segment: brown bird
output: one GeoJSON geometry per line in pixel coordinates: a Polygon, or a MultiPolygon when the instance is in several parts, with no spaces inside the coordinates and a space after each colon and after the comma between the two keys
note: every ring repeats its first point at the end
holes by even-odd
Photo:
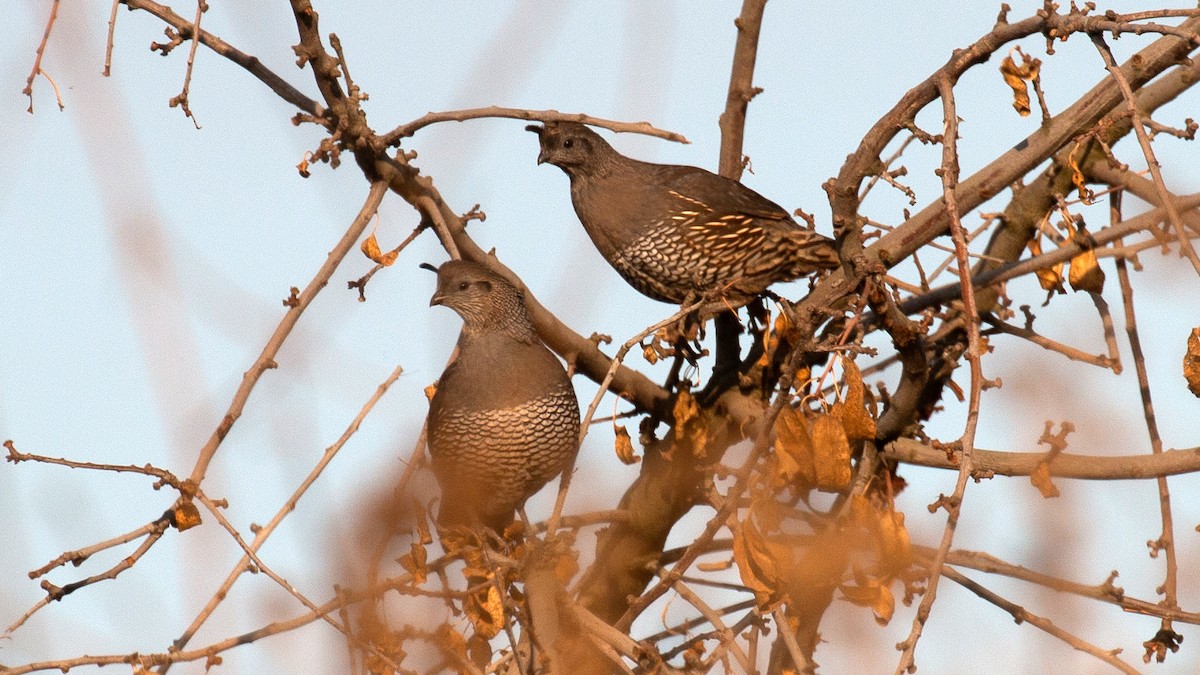
{"type": "Polygon", "coordinates": [[[448,261],[438,269],[437,289],[429,304],[448,306],[465,321],[457,344],[458,356],[443,372],[430,403],[428,418],[429,448],[434,471],[443,492],[438,517],[440,526],[483,525],[501,533],[525,501],[566,468],[576,452],[580,429],[580,415],[576,395],[561,362],[541,343],[527,315],[522,294],[515,286],[481,265],[465,261],[448,261]]]}
{"type": "Polygon", "coordinates": [[[792,280],[840,264],[832,240],[797,224],[781,207],[738,182],[697,167],[648,163],[621,155],[593,130],[575,122],[549,122],[525,127],[539,135],[541,149],[537,162],[557,165],[569,176],[572,202],[579,219],[600,253],[632,287],[655,300],[679,304],[689,298],[719,291],[731,304],[743,304],[775,282],[792,280]]]}

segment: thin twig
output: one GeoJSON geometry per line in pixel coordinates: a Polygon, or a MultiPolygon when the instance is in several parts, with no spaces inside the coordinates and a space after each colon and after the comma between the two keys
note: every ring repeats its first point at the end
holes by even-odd
{"type": "Polygon", "coordinates": [[[1181,247],[1181,254],[1188,258],[1196,272],[1200,275],[1200,260],[1186,233],[1175,201],[1166,186],[1148,134],[1130,84],[1121,71],[1101,33],[1092,33],[1090,37],[1103,58],[1106,67],[1120,88],[1132,121],[1132,128],[1141,147],[1159,197],[1167,213],[1167,219],[1174,229],[1181,247]]]}
{"type": "Polygon", "coordinates": [[[746,654],[736,642],[737,634],[727,626],[716,611],[680,579],[673,584],[673,589],[685,600],[699,611],[717,631],[722,645],[727,645],[742,669],[743,673],[751,673],[754,669],[746,654]]]}
{"type": "MultiPolygon", "coordinates": [[[[954,550],[947,557],[947,565],[959,566],[1029,582],[1055,591],[1068,593],[1114,605],[1127,612],[1158,618],[1167,618],[1183,623],[1200,625],[1200,612],[1189,612],[1178,609],[1164,607],[1161,603],[1143,600],[1131,597],[1113,583],[1117,575],[1115,570],[1103,583],[1090,585],[1070,581],[1039,572],[1001,560],[989,554],[974,551],[954,550]]],[[[922,563],[927,565],[933,558],[935,549],[914,544],[913,551],[922,563]]]]}
{"type": "Polygon", "coordinates": [[[1059,353],[1072,360],[1108,369],[1114,369],[1116,366],[1108,356],[1088,354],[1079,349],[1059,342],[1046,337],[1029,328],[1012,325],[1001,320],[993,314],[985,314],[980,318],[988,324],[993,327],[994,331],[1023,338],[1045,349],[1059,353]]]}
{"type": "Polygon", "coordinates": [[[324,263],[302,292],[295,294],[283,302],[288,309],[253,365],[246,372],[241,383],[220,423],[200,452],[190,478],[197,485],[202,483],[209,465],[222,442],[241,414],[252,390],[264,372],[278,365],[274,359],[304,311],[327,284],[334,272],[365,230],[387,191],[387,185],[383,182],[374,182],[371,186],[369,193],[359,212],[345,233],[328,255],[324,263]]]}
{"type": "Polygon", "coordinates": [[[976,595],[1009,613],[1017,623],[1027,622],[1041,630],[1063,641],[1075,649],[1089,654],[1130,675],[1139,675],[1140,672],[1115,655],[1121,650],[1104,650],[1053,624],[1050,620],[1035,614],[991,591],[952,568],[945,568],[943,574],[976,595]]]}
{"type": "Polygon", "coordinates": [[[268,68],[256,57],[241,51],[206,31],[196,30],[195,26],[178,15],[169,7],[150,0],[119,0],[132,10],[139,9],[146,11],[175,28],[181,34],[188,33],[218,54],[239,65],[261,81],[283,99],[317,119],[323,119],[328,111],[314,100],[306,96],[289,83],[268,68]]]}
{"type": "Polygon", "coordinates": [[[103,75],[107,77],[111,76],[111,67],[112,55],[114,44],[115,28],[117,13],[121,0],[113,0],[109,17],[104,66],[103,75]]]}
{"type": "MultiPolygon", "coordinates": [[[[387,390],[398,378],[404,370],[398,365],[387,378],[381,383],[337,441],[326,449],[323,455],[306,477],[266,525],[262,526],[255,534],[254,541],[250,543],[247,552],[234,567],[219,588],[191,624],[173,644],[175,649],[182,649],[226,597],[234,584],[249,567],[253,561],[250,553],[258,551],[286,516],[294,511],[297,503],[359,427],[362,421],[387,390]]],[[[165,672],[165,668],[159,672],[165,672]]]]}
{"type": "Polygon", "coordinates": [[[776,622],[777,630],[787,649],[796,667],[796,672],[803,673],[813,673],[813,667],[803,652],[789,623],[782,607],[773,610],[772,615],[776,622]]]}
{"type": "MultiPolygon", "coordinates": [[[[1108,362],[1114,374],[1118,375],[1122,373],[1123,369],[1120,357],[1120,351],[1117,343],[1112,315],[1108,305],[1101,293],[1089,293],[1101,319],[1103,331],[1108,352],[1108,362]]],[[[1122,259],[1124,256],[1116,256],[1122,259]]]]}
{"type": "Polygon", "coordinates": [[[184,80],[181,93],[169,100],[170,107],[179,106],[188,118],[192,120],[196,129],[200,129],[198,122],[190,108],[189,93],[197,49],[200,42],[196,37],[201,28],[201,21],[203,14],[207,9],[206,0],[196,0],[196,10],[192,24],[191,42],[187,61],[184,80]]]}
{"type": "Polygon", "coordinates": [[[931,567],[924,595],[915,615],[909,636],[897,647],[903,650],[896,671],[897,675],[915,671],[915,649],[936,597],[939,578],[943,570],[945,559],[953,540],[967,483],[971,473],[975,434],[979,413],[979,404],[983,383],[979,321],[967,252],[966,234],[962,225],[955,193],[958,186],[959,166],[957,147],[958,133],[958,120],[953,95],[953,82],[947,77],[938,78],[937,85],[943,105],[944,130],[943,141],[943,157],[940,169],[943,187],[943,197],[950,220],[950,230],[955,245],[968,339],[968,347],[965,355],[970,365],[971,381],[965,430],[960,438],[961,453],[959,470],[954,492],[946,502],[947,518],[938,552],[931,567]]]}
{"type": "Polygon", "coordinates": [[[437,112],[430,112],[420,118],[401,125],[380,137],[381,142],[387,147],[397,145],[401,139],[415,134],[418,130],[436,123],[452,121],[460,122],[472,119],[493,118],[503,118],[545,122],[558,121],[577,122],[608,129],[615,132],[627,132],[647,135],[686,144],[691,141],[681,134],[656,128],[648,122],[630,123],[604,119],[583,114],[562,113],[554,110],[531,110],[494,106],[478,108],[437,112]]]}
{"type": "Polygon", "coordinates": [[[14,464],[27,461],[87,470],[106,471],[117,473],[134,473],[160,479],[155,488],[162,484],[169,485],[178,490],[183,491],[182,481],[169,471],[155,467],[149,464],[141,466],[131,465],[118,465],[77,461],[66,459],[23,453],[17,451],[12,441],[8,440],[2,444],[9,452],[6,459],[14,464]]]}
{"type": "MultiPolygon", "coordinates": [[[[1144,417],[1153,455],[1160,457],[1163,453],[1162,442],[1155,416],[1145,358],[1142,348],[1136,318],[1132,289],[1126,262],[1122,257],[1115,262],[1123,300],[1126,330],[1137,376],[1144,417]]],[[[1164,596],[1162,604],[1169,608],[1178,608],[1178,573],[1170,493],[1166,477],[1157,477],[1161,523],[1161,532],[1158,539],[1150,543],[1152,557],[1156,557],[1160,551],[1165,551],[1166,557],[1165,581],[1158,591],[1164,596]]],[[[1120,192],[1109,196],[1114,219],[1120,217],[1120,192]]],[[[1171,621],[1163,618],[1162,631],[1171,631],[1171,621]]]]}
{"type": "MultiPolygon", "coordinates": [[[[42,70],[41,63],[51,32],[57,16],[60,0],[53,0],[43,37],[36,52],[35,60],[22,93],[29,98],[29,105],[26,112],[33,113],[33,82],[37,75],[41,74],[53,83],[49,76],[42,70]]],[[[64,107],[56,85],[54,87],[59,108],[63,111],[64,107]]]]}

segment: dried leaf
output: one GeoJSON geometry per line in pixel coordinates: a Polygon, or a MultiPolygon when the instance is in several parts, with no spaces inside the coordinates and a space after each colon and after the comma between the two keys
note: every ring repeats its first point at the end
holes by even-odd
{"type": "Polygon", "coordinates": [[[841,422],[834,415],[822,414],[815,419],[812,429],[813,463],[815,474],[814,485],[817,489],[827,491],[840,491],[848,486],[852,478],[851,451],[846,432],[841,422]]]}
{"type": "Polygon", "coordinates": [[[1013,51],[1021,54],[1023,61],[1019,67],[1013,59],[1011,53],[1005,57],[1000,66],[1000,71],[1005,81],[1013,91],[1014,100],[1013,107],[1022,117],[1029,115],[1031,111],[1029,94],[1025,81],[1034,80],[1039,76],[1040,66],[1040,60],[1030,57],[1017,49],[1013,51]]]}
{"type": "Polygon", "coordinates": [[[724,559],[724,560],[705,562],[699,562],[694,565],[698,570],[706,572],[714,572],[727,570],[733,566],[735,561],[732,559],[724,559]]]}
{"type": "MultiPolygon", "coordinates": [[[[1045,268],[1037,270],[1036,275],[1043,290],[1065,294],[1065,290],[1063,286],[1063,270],[1064,264],[1060,262],[1049,268],[1045,268]]],[[[1029,242],[1028,247],[1032,256],[1039,256],[1043,253],[1040,241],[1040,237],[1034,237],[1029,242]]]]}
{"type": "Polygon", "coordinates": [[[490,639],[498,634],[503,628],[505,624],[505,617],[503,603],[498,590],[495,585],[490,585],[486,589],[470,595],[465,608],[467,615],[475,629],[475,633],[485,639],[490,639]]]}
{"type": "Polygon", "coordinates": [[[1105,278],[1103,270],[1099,267],[1096,254],[1094,249],[1089,249],[1071,259],[1068,280],[1071,288],[1076,291],[1084,291],[1098,293],[1102,292],[1105,278]]]}
{"type": "Polygon", "coordinates": [[[679,392],[673,408],[674,427],[677,443],[698,455],[702,453],[707,444],[707,426],[702,411],[690,392],[685,389],[679,392]]]}
{"type": "Polygon", "coordinates": [[[398,561],[403,568],[413,576],[413,583],[418,586],[424,584],[427,579],[428,572],[427,563],[427,552],[425,548],[421,543],[413,542],[410,546],[410,552],[400,557],[398,561]]]}
{"type": "Polygon", "coordinates": [[[1200,326],[1192,330],[1187,343],[1187,350],[1183,362],[1183,373],[1189,389],[1195,396],[1200,397],[1200,326]]]}
{"type": "Polygon", "coordinates": [[[172,512],[172,520],[171,525],[181,532],[201,524],[201,517],[198,509],[192,501],[184,501],[175,506],[172,512]]]}
{"type": "Polygon", "coordinates": [[[831,414],[840,421],[850,444],[875,438],[876,430],[875,422],[865,408],[864,386],[860,370],[854,362],[847,359],[842,361],[846,386],[845,399],[831,406],[831,414]]]}
{"type": "Polygon", "coordinates": [[[653,365],[657,363],[658,359],[658,355],[652,343],[647,345],[643,345],[643,357],[649,364],[653,365]]]}
{"type": "Polygon", "coordinates": [[[416,523],[417,529],[417,539],[421,544],[426,545],[431,544],[433,540],[430,531],[427,512],[419,500],[414,498],[412,501],[412,509],[416,523]]]}
{"type": "Polygon", "coordinates": [[[705,644],[701,641],[690,646],[683,654],[685,670],[688,672],[704,672],[708,668],[704,668],[702,664],[705,653],[705,644]]]}
{"type": "Polygon", "coordinates": [[[1034,470],[1030,474],[1031,483],[1040,491],[1043,497],[1047,498],[1051,498],[1060,496],[1059,491],[1053,483],[1051,479],[1049,464],[1044,461],[1038,463],[1034,470]]]}
{"type": "Polygon", "coordinates": [[[639,462],[641,458],[635,455],[635,450],[633,446],[629,432],[624,426],[614,426],[615,436],[615,450],[618,457],[623,464],[630,465],[635,464],[639,462]]]}
{"type": "Polygon", "coordinates": [[[839,587],[845,599],[854,604],[872,608],[876,621],[881,625],[887,625],[892,617],[895,609],[895,599],[890,589],[890,583],[884,583],[877,579],[863,576],[856,574],[855,586],[843,585],[839,587]]]}
{"type": "Polygon", "coordinates": [[[449,624],[443,623],[438,628],[434,635],[435,639],[435,645],[448,655],[453,655],[458,658],[447,659],[448,662],[453,663],[456,661],[468,661],[467,644],[466,640],[463,635],[452,628],[449,624]]]}
{"type": "Polygon", "coordinates": [[[889,506],[878,511],[878,529],[880,564],[881,571],[891,576],[898,575],[911,566],[913,558],[910,536],[905,525],[905,513],[893,511],[889,506]]]}
{"type": "Polygon", "coordinates": [[[778,604],[783,598],[782,584],[791,566],[792,552],[790,548],[777,542],[772,542],[764,538],[751,520],[743,521],[734,537],[733,546],[734,557],[742,582],[754,593],[760,609],[767,610],[778,604]]]}
{"type": "Polygon", "coordinates": [[[372,233],[364,240],[360,246],[362,253],[371,260],[386,267],[391,265],[396,261],[399,252],[395,250],[390,251],[386,254],[382,253],[374,233],[372,233]]]}
{"type": "Polygon", "coordinates": [[[1071,172],[1071,179],[1078,192],[1081,201],[1086,205],[1094,204],[1095,194],[1091,189],[1087,187],[1087,178],[1085,173],[1079,165],[1075,152],[1088,146],[1080,139],[1072,149],[1068,156],[1068,166],[1071,172]]]}
{"type": "Polygon", "coordinates": [[[773,323],[769,321],[769,315],[768,313],[767,330],[763,333],[764,350],[758,361],[757,365],[761,367],[768,367],[770,364],[774,355],[778,349],[781,340],[789,329],[790,325],[785,312],[780,312],[773,323]]]}
{"type": "Polygon", "coordinates": [[[810,486],[816,482],[813,455],[813,444],[807,422],[803,414],[790,406],[784,406],[776,419],[774,427],[776,435],[776,476],[781,485],[797,480],[801,485],[810,486]]]}

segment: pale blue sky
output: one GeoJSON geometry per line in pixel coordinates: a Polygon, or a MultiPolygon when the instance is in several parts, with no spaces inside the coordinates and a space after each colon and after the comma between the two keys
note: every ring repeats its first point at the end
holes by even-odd
{"type": "MultiPolygon", "coordinates": [[[[305,285],[361,205],[367,186],[353,163],[301,178],[294,167],[322,138],[318,127],[290,125],[294,110],[235,65],[201,49],[190,93],[200,130],[166,102],[181,89],[187,44],[163,59],[146,46],[163,39],[161,23],[147,14],[119,11],[112,78],[101,77],[108,3],[64,3],[42,66],[61,88],[66,110],[58,112],[47,80],[35,81],[35,115],[22,94],[49,4],[28,0],[10,8],[0,29],[0,125],[8,154],[0,166],[0,436],[26,452],[100,462],[154,464],[185,475],[279,318],[290,286],[305,285]]],[[[655,3],[317,3],[323,32],[339,34],[375,129],[386,130],[430,111],[497,104],[650,122],[687,135],[690,146],[630,135],[611,137],[618,149],[643,159],[715,167],[737,3],[679,1],[655,3]]],[[[371,266],[354,251],[308,311],[259,386],[210,470],[209,494],[230,499],[229,518],[240,527],[267,520],[397,363],[405,373],[263,551],[262,558],[313,599],[326,600],[366,497],[387,493],[411,450],[427,407],[421,390],[438,376],[459,327],[457,316],[427,305],[434,277],[415,266],[446,258],[434,239],[425,235],[368,286],[366,304],[344,286],[371,266]]],[[[994,24],[998,2],[800,3],[777,0],[768,5],[755,82],[766,90],[751,104],[745,148],[754,169],[743,181],[777,202],[816,214],[819,231],[830,234],[828,203],[821,188],[870,125],[905,92],[994,24]]],[[[489,219],[469,225],[477,241],[515,269],[545,304],[580,333],[610,333],[618,343],[673,311],[628,289],[591,248],[570,206],[565,175],[552,166],[536,166],[537,142],[516,120],[487,120],[429,127],[405,143],[455,209],[481,204],[489,219]]],[[[1060,484],[1064,497],[1045,502],[1024,479],[970,485],[957,544],[1083,582],[1098,583],[1115,567],[1128,594],[1153,601],[1162,566],[1143,552],[1158,528],[1154,484],[1060,484]]],[[[171,532],[134,569],[46,608],[0,647],[0,665],[99,653],[162,651],[187,625],[239,555],[225,533],[212,522],[181,537],[171,532]]],[[[171,505],[171,491],[152,492],[145,478],[0,463],[0,626],[7,625],[43,594],[24,574],[62,553],[134,529],[171,505]]],[[[1005,385],[984,395],[979,447],[1033,451],[1045,419],[1073,420],[1072,452],[1124,455],[1148,451],[1131,364],[1118,378],[1001,336],[984,370],[1005,385]]],[[[945,582],[917,657],[923,673],[1030,671],[1052,659],[1071,672],[1104,672],[1099,664],[945,582]]],[[[1196,277],[1177,258],[1151,252],[1134,286],[1166,446],[1194,447],[1197,402],[1183,387],[1178,369],[1188,328],[1200,324],[1196,277]]],[[[964,176],[1034,131],[1038,120],[1016,116],[994,61],[968,73],[958,91],[964,176]]],[[[315,99],[311,74],[294,67],[295,28],[285,3],[213,3],[203,26],[256,57],[315,99]]],[[[891,669],[912,615],[907,607],[884,629],[865,610],[837,601],[828,616],[818,657],[823,673],[880,672],[891,669]]],[[[974,578],[1106,648],[1122,647],[1133,663],[1157,622],[977,574],[974,578]]],[[[316,623],[297,633],[226,653],[224,672],[334,672],[344,661],[344,642],[330,627],[316,623]]],[[[242,578],[227,604],[191,644],[195,647],[302,611],[298,604],[262,576],[242,578]]],[[[638,471],[613,459],[610,430],[601,424],[585,445],[569,509],[610,508],[638,471]]],[[[1060,111],[1105,74],[1091,42],[1077,36],[1047,59],[1040,37],[1021,44],[1041,59],[1052,113],[1060,111]]],[[[1197,479],[1173,479],[1185,609],[1200,605],[1197,479]]],[[[945,519],[923,508],[954,484],[950,473],[904,469],[911,486],[900,501],[916,542],[934,543],[945,519]]],[[[1098,354],[1104,350],[1091,301],[1070,295],[1039,314],[1039,330],[1098,354]]],[[[1172,188],[1195,192],[1196,146],[1167,140],[1156,145],[1172,188]]],[[[938,195],[939,148],[913,148],[906,163],[922,206],[938,195]]],[[[379,243],[393,247],[418,221],[410,206],[389,195],[380,210],[379,243]]],[[[1198,633],[1177,625],[1188,641],[1157,673],[1196,672],[1198,633]]],[[[877,220],[898,223],[905,199],[878,187],[867,209],[877,220]]],[[[131,548],[50,575],[60,585],[106,568],[131,548]]],[[[1193,91],[1161,112],[1160,121],[1177,126],[1197,112],[1200,94],[1193,91]]],[[[962,407],[954,406],[929,431],[948,441],[962,432],[962,407]]],[[[1017,304],[1041,304],[1042,292],[1026,280],[1009,287],[1017,304]]],[[[672,539],[682,543],[708,513],[697,511],[672,539]]],[[[1120,58],[1149,42],[1128,36],[1113,46],[1120,58]]],[[[927,131],[940,132],[940,107],[919,118],[927,131]]],[[[530,502],[531,516],[547,512],[548,492],[530,502]]],[[[596,387],[577,377],[576,388],[586,405],[596,387]]],[[[1042,4],[1012,1],[1016,20],[1042,4]]],[[[661,628],[652,608],[643,633],[661,628]]],[[[1129,141],[1118,148],[1137,167],[1129,141]]],[[[192,663],[171,672],[199,673],[192,663]]]]}

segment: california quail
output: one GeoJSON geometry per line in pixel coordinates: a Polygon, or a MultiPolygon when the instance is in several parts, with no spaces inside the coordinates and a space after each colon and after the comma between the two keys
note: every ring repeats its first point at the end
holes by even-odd
{"type": "Polygon", "coordinates": [[[576,451],[580,429],[580,413],[573,387],[560,361],[541,343],[527,316],[522,293],[509,282],[476,263],[450,260],[438,269],[437,289],[429,304],[448,306],[465,321],[458,342],[458,356],[443,372],[430,403],[428,418],[429,448],[434,471],[443,492],[438,519],[442,526],[483,525],[499,532],[514,519],[514,510],[564,469],[576,451]]]}
{"type": "Polygon", "coordinates": [[[680,304],[690,295],[719,291],[732,304],[741,304],[776,282],[796,279],[822,268],[836,268],[838,260],[832,240],[798,225],[784,209],[738,182],[697,167],[647,163],[621,155],[587,125],[571,122],[549,122],[525,127],[541,136],[538,163],[548,162],[561,168],[570,178],[572,202],[578,217],[601,254],[632,287],[655,300],[680,304]]]}

